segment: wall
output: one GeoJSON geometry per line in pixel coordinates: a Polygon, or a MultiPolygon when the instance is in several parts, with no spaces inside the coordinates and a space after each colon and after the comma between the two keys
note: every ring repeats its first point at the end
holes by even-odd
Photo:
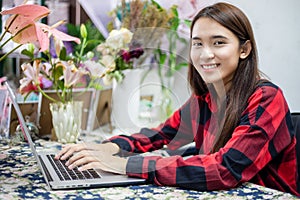
{"type": "Polygon", "coordinates": [[[254,31],[258,48],[260,61],[260,69],[266,74],[267,74],[272,81],[281,87],[288,101],[288,103],[292,112],[300,111],[300,89],[299,91],[300,82],[300,24],[298,20],[300,19],[300,0],[250,0],[228,0],[227,2],[234,4],[243,10],[251,21],[254,31]]]}

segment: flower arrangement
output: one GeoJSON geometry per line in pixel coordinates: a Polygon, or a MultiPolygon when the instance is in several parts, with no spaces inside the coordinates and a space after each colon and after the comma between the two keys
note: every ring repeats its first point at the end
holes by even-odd
{"type": "Polygon", "coordinates": [[[24,44],[29,44],[27,49],[23,49],[22,53],[30,58],[29,62],[23,63],[21,67],[22,68],[24,77],[20,81],[20,93],[26,96],[32,92],[39,92],[54,102],[58,101],[49,96],[43,91],[46,89],[55,89],[60,101],[64,103],[72,100],[72,89],[75,87],[93,87],[100,88],[101,86],[97,83],[97,79],[104,73],[104,68],[94,60],[94,55],[91,51],[84,53],[85,49],[91,41],[87,41],[87,31],[85,25],[81,25],[80,30],[81,39],[76,37],[71,36],[57,29],[64,21],[61,21],[51,27],[36,21],[47,16],[50,12],[47,7],[36,5],[24,4],[1,12],[2,15],[10,14],[11,15],[6,22],[4,34],[11,33],[11,38],[9,39],[19,43],[19,47],[24,44]],[[68,54],[64,44],[64,42],[76,42],[80,47],[78,51],[68,54]],[[54,46],[55,52],[53,56],[50,52],[51,43],[54,46]]]}
{"type": "Polygon", "coordinates": [[[20,90],[21,94],[26,95],[30,94],[32,92],[39,92],[52,101],[55,102],[58,101],[47,95],[44,90],[47,89],[55,89],[60,101],[64,103],[73,99],[73,88],[81,87],[88,88],[93,87],[97,89],[101,89],[101,85],[97,81],[102,75],[105,69],[98,63],[94,59],[94,54],[91,50],[85,54],[83,54],[85,48],[88,42],[86,39],[87,35],[86,27],[82,23],[81,28],[81,35],[82,41],[80,45],[81,47],[78,53],[78,50],[73,54],[67,54],[66,49],[62,41],[57,39],[54,34],[55,42],[54,40],[55,53],[51,54],[48,49],[42,53],[38,58],[34,50],[31,46],[27,49],[22,51],[22,53],[28,56],[32,62],[23,63],[21,67],[25,76],[20,81],[20,90]]]}
{"type": "MultiPolygon", "coordinates": [[[[179,29],[181,25],[189,26],[190,20],[180,18],[177,5],[168,5],[167,9],[161,6],[160,4],[153,0],[146,0],[144,1],[140,0],[128,1],[122,0],[121,5],[111,13],[121,25],[121,26],[129,29],[134,32],[133,40],[141,44],[146,51],[146,55],[151,57],[148,70],[143,75],[141,82],[142,84],[150,72],[154,69],[158,72],[157,73],[161,87],[162,104],[161,110],[165,113],[163,117],[164,119],[170,116],[173,111],[172,99],[170,90],[172,86],[172,78],[175,72],[188,65],[188,59],[184,59],[182,63],[178,57],[178,48],[179,44],[183,48],[188,48],[188,37],[184,38],[181,34],[179,29]]],[[[139,60],[143,62],[145,60],[141,59],[139,60]]]]}
{"type": "Polygon", "coordinates": [[[139,42],[145,46],[148,44],[160,39],[162,32],[155,30],[158,28],[169,28],[169,21],[172,17],[172,13],[165,9],[160,6],[156,1],[152,0],[146,0],[144,1],[140,0],[128,1],[122,0],[121,5],[111,12],[111,14],[115,19],[114,23],[117,27],[119,23],[121,27],[126,28],[133,32],[134,32],[134,40],[139,42]]]}
{"type": "Polygon", "coordinates": [[[165,31],[169,28],[169,21],[173,16],[172,12],[161,7],[158,3],[153,0],[146,0],[144,1],[140,0],[128,1],[122,0],[121,5],[117,6],[117,8],[111,11],[110,15],[115,19],[111,22],[110,27],[118,27],[125,28],[129,30],[133,33],[132,40],[136,43],[143,47],[145,53],[142,58],[139,59],[139,63],[144,62],[145,58],[152,54],[153,47],[156,47],[165,31]]]}
{"type": "Polygon", "coordinates": [[[145,51],[139,46],[132,43],[132,39],[133,33],[126,28],[122,28],[118,30],[112,30],[107,38],[105,42],[98,45],[97,50],[100,54],[100,58],[99,62],[106,68],[105,72],[102,76],[106,84],[110,84],[114,77],[119,83],[124,77],[123,70],[130,69],[134,69],[134,60],[140,57],[145,51]]]}

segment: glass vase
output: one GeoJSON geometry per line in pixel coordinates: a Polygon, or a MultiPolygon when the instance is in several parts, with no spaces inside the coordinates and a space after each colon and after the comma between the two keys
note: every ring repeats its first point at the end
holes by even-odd
{"type": "Polygon", "coordinates": [[[162,87],[161,91],[161,95],[160,106],[160,121],[164,121],[169,117],[170,117],[173,112],[173,106],[172,93],[169,88],[162,87]]]}
{"type": "Polygon", "coordinates": [[[50,110],[52,115],[52,119],[53,129],[57,138],[58,142],[65,143],[73,143],[77,142],[81,132],[82,110],[83,106],[83,102],[81,101],[73,101],[65,103],[60,102],[50,103],[50,110]]]}

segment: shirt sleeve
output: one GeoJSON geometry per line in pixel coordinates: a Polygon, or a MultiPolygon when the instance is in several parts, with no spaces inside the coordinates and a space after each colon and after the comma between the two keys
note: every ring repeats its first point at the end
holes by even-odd
{"type": "MultiPolygon", "coordinates": [[[[225,146],[215,153],[207,155],[195,155],[187,159],[180,156],[173,156],[165,158],[154,156],[134,156],[129,158],[126,169],[128,176],[140,177],[158,185],[179,186],[184,188],[193,189],[204,191],[209,190],[215,190],[231,188],[236,186],[240,183],[248,181],[264,168],[291,143],[291,135],[286,122],[286,116],[289,112],[288,107],[281,90],[274,86],[270,86],[266,85],[258,88],[248,100],[248,105],[241,117],[240,123],[235,129],[230,140],[226,144],[225,146]]],[[[275,171],[281,166],[278,166],[273,170],[275,171]]]]}

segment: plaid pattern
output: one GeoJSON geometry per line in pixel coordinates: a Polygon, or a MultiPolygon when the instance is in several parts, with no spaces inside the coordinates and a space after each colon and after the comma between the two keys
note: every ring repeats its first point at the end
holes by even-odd
{"type": "Polygon", "coordinates": [[[217,110],[211,102],[209,94],[202,97],[194,95],[163,124],[153,129],[142,129],[140,133],[129,136],[122,135],[113,137],[109,140],[119,145],[124,153],[140,153],[159,149],[166,145],[171,149],[175,149],[185,144],[195,141],[195,148],[201,153],[185,159],[179,155],[165,158],[157,156],[130,156],[128,162],[126,171],[128,175],[147,179],[151,183],[159,185],[177,186],[201,191],[227,189],[248,181],[261,185],[298,195],[296,188],[297,173],[296,168],[296,153],[295,149],[296,141],[288,106],[280,88],[271,83],[262,83],[248,99],[248,105],[240,118],[240,123],[234,130],[232,136],[225,146],[215,153],[210,153],[211,147],[215,137],[212,133],[215,132],[213,116],[217,110]]]}

